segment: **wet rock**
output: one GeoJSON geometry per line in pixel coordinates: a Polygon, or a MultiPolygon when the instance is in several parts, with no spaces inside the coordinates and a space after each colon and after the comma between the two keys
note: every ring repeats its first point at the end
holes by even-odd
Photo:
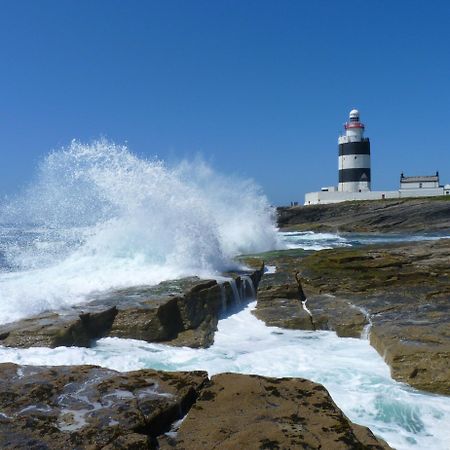
{"type": "Polygon", "coordinates": [[[18,366],[14,364],[0,364],[0,449],[144,449],[156,448],[156,437],[170,429],[172,423],[184,416],[191,407],[207,379],[206,372],[173,373],[144,370],[122,374],[114,371],[93,366],[45,367],[18,366]]]}
{"type": "MultiPolygon", "coordinates": [[[[119,301],[119,312],[110,332],[109,336],[122,337],[130,337],[145,340],[149,342],[164,342],[169,341],[173,344],[181,343],[195,347],[205,347],[212,344],[217,323],[222,307],[222,291],[223,287],[213,280],[199,281],[195,284],[182,296],[178,296],[155,303],[153,299],[145,299],[137,305],[131,308],[125,303],[119,301]]],[[[232,298],[231,294],[227,299],[229,304],[232,298]]]]}
{"type": "Polygon", "coordinates": [[[432,302],[420,302],[401,305],[397,308],[379,313],[374,315],[372,328],[369,336],[371,345],[382,355],[390,367],[392,376],[399,381],[405,382],[419,389],[450,395],[450,350],[449,295],[439,298],[434,298],[432,302]]]}
{"type": "Polygon", "coordinates": [[[219,284],[214,280],[201,280],[196,277],[162,283],[154,287],[142,286],[119,290],[96,296],[91,302],[62,311],[46,313],[13,323],[0,326],[0,345],[12,347],[21,347],[44,346],[48,347],[67,346],[80,346],[89,347],[94,339],[106,336],[137,339],[153,342],[165,342],[172,345],[199,347],[208,347],[213,343],[219,315],[229,309],[242,306],[252,298],[264,270],[260,268],[248,272],[234,275],[234,281],[225,281],[219,284]]]}
{"type": "Polygon", "coordinates": [[[94,366],[48,367],[19,366],[14,364],[0,364],[0,449],[76,449],[108,450],[121,449],[224,449],[298,448],[367,449],[388,449],[388,445],[373,435],[367,428],[352,424],[337,407],[323,386],[303,379],[286,378],[280,379],[238,374],[220,374],[208,380],[206,372],[162,372],[147,370],[122,373],[94,366]]]}
{"type": "Polygon", "coordinates": [[[278,217],[278,225],[283,229],[306,231],[315,230],[337,232],[401,232],[450,230],[450,202],[448,197],[443,198],[402,199],[388,200],[347,202],[336,204],[287,207],[281,207],[277,209],[278,217]]]}
{"type": "Polygon", "coordinates": [[[360,337],[364,328],[368,323],[367,317],[358,309],[348,301],[328,294],[320,295],[310,295],[304,305],[299,299],[294,277],[292,275],[292,284],[263,286],[259,288],[257,307],[252,313],[269,326],[276,326],[290,329],[313,330],[326,330],[335,331],[339,337],[360,337]]]}
{"type": "Polygon", "coordinates": [[[295,285],[284,284],[279,286],[270,285],[259,288],[257,297],[258,299],[257,308],[251,312],[259,319],[263,321],[269,326],[275,326],[292,329],[315,330],[316,328],[311,316],[303,307],[301,302],[298,298],[297,290],[295,285]]]}
{"type": "Polygon", "coordinates": [[[335,330],[339,336],[358,337],[370,320],[372,324],[369,336],[371,343],[390,366],[393,377],[420,389],[450,395],[450,294],[450,238],[435,241],[325,250],[311,254],[287,252],[281,252],[265,258],[268,263],[277,265],[277,273],[265,276],[260,285],[255,315],[269,324],[290,328],[335,330]],[[301,304],[297,299],[294,273],[300,271],[308,300],[306,305],[311,314],[311,325],[305,320],[299,320],[304,315],[300,308],[301,304]]]}
{"type": "Polygon", "coordinates": [[[69,346],[81,346],[85,347],[89,346],[92,340],[105,336],[111,327],[114,320],[117,314],[117,307],[112,307],[107,309],[100,309],[98,312],[93,309],[89,312],[77,311],[68,311],[62,314],[54,313],[46,313],[27,319],[6,325],[0,326],[0,344],[5,346],[16,347],[31,347],[42,346],[46,347],[69,346]]]}
{"type": "Polygon", "coordinates": [[[367,428],[356,425],[347,419],[334,403],[324,387],[307,380],[295,378],[284,378],[280,379],[236,374],[221,374],[212,377],[210,384],[204,387],[199,397],[186,418],[182,422],[176,435],[159,439],[160,448],[164,450],[175,448],[179,450],[209,450],[213,448],[218,450],[253,449],[294,449],[298,448],[319,449],[386,449],[390,448],[385,442],[375,437],[367,428]]]}

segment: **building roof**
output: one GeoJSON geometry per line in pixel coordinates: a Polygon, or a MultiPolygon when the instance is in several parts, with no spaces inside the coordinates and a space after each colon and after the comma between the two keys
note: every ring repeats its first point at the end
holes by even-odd
{"type": "Polygon", "coordinates": [[[439,182],[439,175],[427,176],[410,176],[406,177],[402,173],[400,181],[402,183],[407,183],[426,182],[439,182]]]}

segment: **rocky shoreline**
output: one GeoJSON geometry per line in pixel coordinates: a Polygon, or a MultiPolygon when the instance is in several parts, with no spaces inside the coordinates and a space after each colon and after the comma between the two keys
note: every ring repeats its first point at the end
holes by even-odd
{"type": "Polygon", "coordinates": [[[266,263],[277,266],[276,273],[266,275],[259,286],[257,307],[254,314],[268,325],[305,330],[334,330],[341,337],[360,337],[363,333],[367,334],[371,344],[385,360],[390,367],[393,378],[425,391],[450,395],[450,301],[450,238],[433,241],[323,250],[312,254],[302,251],[275,252],[265,256],[266,263]],[[294,275],[300,273],[308,300],[304,308],[299,299],[298,288],[294,275]]]}
{"type": "Polygon", "coordinates": [[[362,449],[385,450],[390,448],[385,442],[375,437],[368,428],[354,424],[343,415],[323,386],[304,379],[294,378],[280,379],[238,374],[220,374],[209,379],[206,372],[162,372],[149,370],[121,373],[94,366],[31,367],[0,363],[0,448],[5,449],[45,449],[72,450],[155,449],[208,450],[212,448],[225,450],[246,449],[287,449],[298,448],[321,449],[362,449]]]}
{"type": "Polygon", "coordinates": [[[212,344],[220,315],[231,308],[241,307],[253,297],[264,271],[264,266],[254,270],[230,275],[229,281],[201,280],[195,277],[161,283],[154,287],[144,286],[125,289],[99,295],[88,303],[75,306],[65,310],[48,312],[5,325],[0,325],[0,345],[17,348],[71,346],[89,347],[97,339],[104,337],[116,337],[143,340],[149,342],[160,342],[176,346],[207,347],[212,344]]]}
{"type": "MultiPolygon", "coordinates": [[[[70,310],[46,313],[0,327],[0,345],[23,348],[35,346],[89,346],[102,336],[115,336],[196,348],[211,346],[221,313],[245,306],[258,287],[255,315],[267,324],[284,328],[310,330],[334,330],[340,337],[360,337],[365,335],[390,366],[393,378],[429,392],[450,394],[449,276],[450,272],[450,238],[434,241],[347,248],[309,252],[297,249],[264,254],[264,263],[276,266],[276,272],[263,275],[264,265],[261,256],[243,258],[252,271],[232,275],[234,280],[221,282],[191,278],[163,283],[154,287],[136,287],[104,294],[70,310]]],[[[222,374],[209,378],[205,372],[165,372],[146,370],[124,373],[92,366],[31,367],[0,363],[0,447],[32,449],[210,449],[213,442],[216,449],[288,449],[292,448],[383,449],[391,448],[366,428],[352,423],[334,403],[323,386],[300,378],[271,378],[250,375],[222,374]]]]}
{"type": "Polygon", "coordinates": [[[413,232],[423,232],[450,231],[450,196],[445,197],[390,200],[345,202],[336,204],[283,207],[277,208],[279,227],[285,231],[319,231],[342,232],[356,232],[360,233],[371,232],[390,233],[413,232]]]}

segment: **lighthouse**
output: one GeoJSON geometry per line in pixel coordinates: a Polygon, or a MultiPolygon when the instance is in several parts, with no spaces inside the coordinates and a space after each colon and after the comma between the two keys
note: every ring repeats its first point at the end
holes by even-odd
{"type": "Polygon", "coordinates": [[[364,124],[360,122],[359,110],[354,109],[349,112],[349,120],[344,124],[345,134],[338,137],[338,163],[339,185],[321,187],[320,191],[305,193],[304,206],[337,203],[351,201],[381,200],[418,197],[450,196],[450,184],[440,185],[438,172],[434,175],[406,176],[402,173],[400,177],[400,189],[395,191],[371,191],[371,184],[370,140],[364,137],[364,124]]]}
{"type": "Polygon", "coordinates": [[[339,136],[338,140],[339,156],[338,155],[339,180],[338,191],[343,192],[366,192],[371,190],[371,183],[370,144],[369,139],[364,137],[364,124],[360,122],[359,111],[354,109],[349,112],[349,121],[344,125],[345,135],[339,136]]]}

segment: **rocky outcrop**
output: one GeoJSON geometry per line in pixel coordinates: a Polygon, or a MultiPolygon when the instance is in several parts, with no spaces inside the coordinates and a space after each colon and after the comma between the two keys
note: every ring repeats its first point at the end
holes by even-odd
{"type": "Polygon", "coordinates": [[[93,449],[157,449],[157,437],[170,429],[172,423],[184,416],[191,407],[207,379],[206,372],[172,373],[144,370],[122,374],[111,370],[91,366],[45,367],[17,366],[13,364],[0,364],[0,449],[59,449],[93,449]]]}
{"type": "Polygon", "coordinates": [[[95,308],[91,308],[90,312],[73,310],[62,313],[52,312],[46,313],[6,325],[0,326],[0,344],[5,346],[20,347],[28,347],[37,346],[41,347],[76,346],[88,347],[92,340],[100,338],[106,335],[111,328],[118,311],[115,306],[107,309],[99,308],[96,312],[95,308]]]}
{"type": "Polygon", "coordinates": [[[219,283],[215,280],[203,280],[192,278],[162,283],[153,287],[134,287],[99,295],[87,304],[76,306],[68,310],[46,313],[6,325],[0,326],[0,345],[12,347],[22,347],[44,346],[48,347],[67,346],[90,346],[93,340],[106,336],[137,339],[153,342],[164,342],[172,345],[198,347],[209,347],[212,343],[220,314],[231,308],[242,306],[251,299],[263,273],[263,267],[246,273],[234,274],[233,280],[219,283]]]}
{"type": "Polygon", "coordinates": [[[174,448],[182,450],[223,449],[288,449],[295,448],[324,449],[389,449],[388,445],[375,437],[367,428],[351,423],[337,407],[323,386],[306,380],[291,378],[280,379],[234,374],[220,374],[208,380],[206,372],[161,372],[150,370],[121,373],[93,366],[51,367],[18,366],[13,364],[0,364],[0,448],[5,449],[89,449],[93,450],[174,448]]]}
{"type": "Polygon", "coordinates": [[[199,397],[189,413],[182,423],[175,437],[160,440],[161,449],[198,450],[218,449],[223,450],[248,449],[248,450],[305,448],[310,449],[389,449],[388,445],[373,435],[369,429],[356,425],[349,421],[337,407],[323,386],[304,379],[292,378],[277,379],[251,375],[231,374],[221,374],[212,377],[210,385],[202,390],[199,397]]]}
{"type": "Polygon", "coordinates": [[[391,200],[347,202],[336,204],[299,206],[293,207],[281,207],[277,209],[279,227],[286,230],[292,230],[307,231],[305,230],[341,232],[414,232],[450,230],[450,196],[449,197],[391,200]]]}
{"type": "MultiPolygon", "coordinates": [[[[264,283],[258,293],[258,299],[257,308],[252,312],[258,319],[262,320],[269,326],[276,326],[290,329],[315,330],[333,330],[341,337],[360,337],[364,328],[368,323],[368,319],[362,311],[351,304],[348,300],[327,294],[310,296],[304,306],[299,300],[295,284],[272,285],[264,283]]],[[[291,280],[295,283],[293,275],[291,280]]]]}
{"type": "Polygon", "coordinates": [[[343,249],[326,250],[307,255],[303,253],[280,252],[266,259],[269,264],[275,264],[278,268],[276,273],[265,276],[259,287],[257,307],[254,314],[270,325],[308,330],[327,329],[336,331],[339,336],[359,337],[364,329],[370,327],[369,340],[390,366],[393,377],[420,389],[450,395],[450,336],[449,332],[450,326],[450,238],[437,241],[343,249]],[[306,305],[310,314],[309,319],[299,300],[294,275],[298,270],[301,274],[308,299],[306,305]]]}

